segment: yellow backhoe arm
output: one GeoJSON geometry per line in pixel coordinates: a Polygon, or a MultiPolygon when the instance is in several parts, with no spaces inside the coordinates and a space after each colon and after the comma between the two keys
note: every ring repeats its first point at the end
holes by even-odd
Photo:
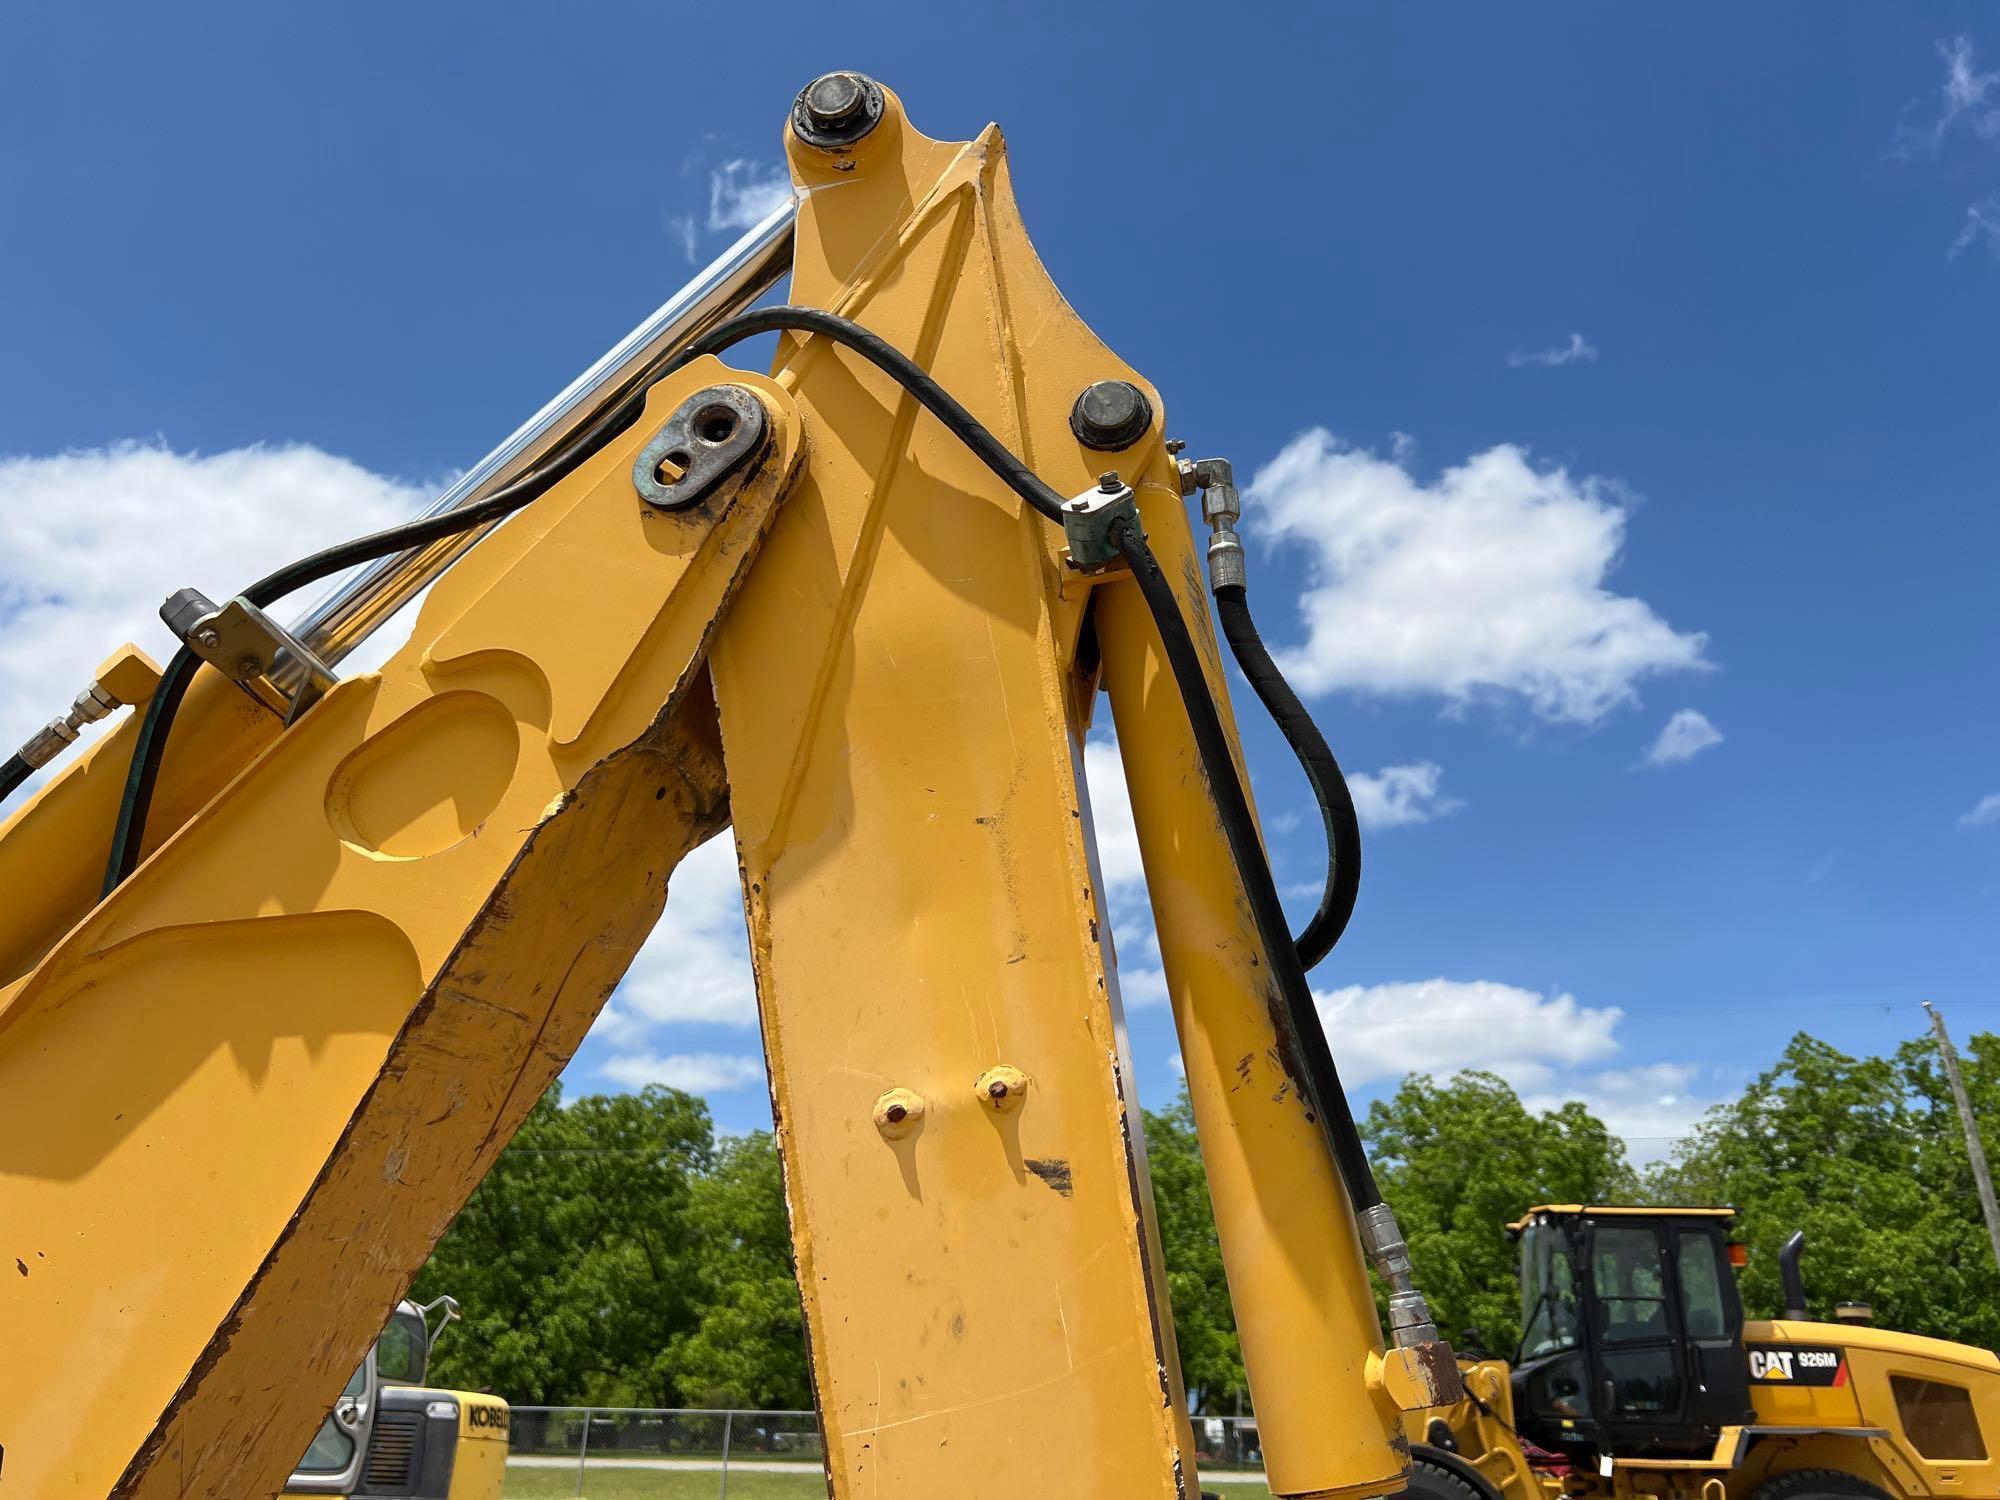
{"type": "MultiPolygon", "coordinates": [[[[205,668],[182,707],[134,872],[99,902],[94,890],[136,735],[109,735],[0,831],[0,1119],[0,1496],[273,1495],[391,1307],[521,1119],[569,1059],[659,912],[679,858],[733,823],[833,1494],[1193,1497],[1197,1483],[1080,760],[1097,691],[1110,692],[1273,1491],[1284,1496],[1378,1496],[1401,1485],[1400,1413],[1449,1398],[1450,1352],[1415,1335],[1384,1351],[1362,1249],[1403,1279],[1392,1230],[1353,1209],[1297,1049],[1156,610],[1117,557],[1088,558],[892,374],[835,339],[788,333],[770,379],[699,358],[653,384],[636,419],[445,573],[383,671],[340,681],[289,726],[205,668]]],[[[1059,495],[1128,488],[1242,775],[1177,463],[1163,442],[1159,395],[1101,345],[1054,291],[1020,225],[998,132],[961,145],[922,138],[888,90],[846,74],[795,110],[787,146],[799,189],[791,300],[856,322],[907,355],[1059,495]],[[1076,417],[1079,393],[1114,381],[1140,394],[1123,432],[1076,417]]]]}

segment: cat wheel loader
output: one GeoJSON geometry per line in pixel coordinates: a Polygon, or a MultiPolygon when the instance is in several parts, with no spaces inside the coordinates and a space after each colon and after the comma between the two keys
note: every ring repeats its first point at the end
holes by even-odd
{"type": "MultiPolygon", "coordinates": [[[[1052,285],[1025,235],[998,130],[955,144],[921,135],[890,88],[845,71],[804,88],[783,122],[794,195],[410,523],[301,558],[253,581],[163,579],[169,660],[126,646],[0,769],[0,796],[53,767],[0,828],[0,1500],[249,1500],[278,1493],[451,1218],[577,1048],[662,909],[683,856],[729,829],[739,866],[831,1495],[1195,1500],[1198,1488],[1082,761],[1101,702],[1115,723],[1273,1493],[1340,1500],[1399,1493],[1409,1470],[1402,1415],[1455,1401],[1458,1382],[1368,1164],[1305,978],[1346,926],[1360,867],[1353,812],[1336,761],[1263,649],[1251,617],[1233,468],[1169,442],[1163,394],[1095,337],[1052,285]],[[1301,759],[1325,813],[1331,861],[1319,910],[1294,937],[1265,859],[1207,594],[1233,656],[1301,759]],[[378,670],[342,670],[357,644],[421,594],[411,633],[378,670]],[[755,335],[777,336],[769,375],[721,358],[755,335]],[[284,601],[331,583],[333,593],[290,619],[284,601]],[[1385,1341],[1368,1273],[1390,1289],[1385,1341]]],[[[1186,231],[1189,217],[1090,164],[1103,255],[1186,231]]]]}
{"type": "Polygon", "coordinates": [[[1833,1324],[1809,1319],[1799,1260],[1805,1237],[1795,1233],[1779,1255],[1787,1307],[1778,1320],[1746,1320],[1733,1276],[1746,1251],[1728,1239],[1733,1209],[1540,1205],[1508,1228],[1518,1242],[1523,1335],[1514,1359],[1462,1358],[1462,1399],[1405,1421],[1413,1443],[1412,1500],[1538,1500],[1558,1496],[1600,1496],[1610,1500],[1883,1500],[1887,1497],[2000,1496],[2000,1358],[1988,1350],[1865,1326],[1866,1308],[1842,1303],[1833,1324]]]}

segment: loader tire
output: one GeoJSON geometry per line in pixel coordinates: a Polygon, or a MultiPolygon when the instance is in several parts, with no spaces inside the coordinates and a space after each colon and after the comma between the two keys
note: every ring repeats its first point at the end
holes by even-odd
{"type": "Polygon", "coordinates": [[[1480,1491],[1459,1475],[1442,1466],[1419,1457],[1412,1457],[1404,1500],[1485,1500],[1480,1491]]]}
{"type": "Polygon", "coordinates": [[[1892,1500],[1883,1490],[1853,1474],[1835,1470],[1817,1469],[1789,1472],[1775,1477],[1755,1492],[1751,1500],[1892,1500]]]}

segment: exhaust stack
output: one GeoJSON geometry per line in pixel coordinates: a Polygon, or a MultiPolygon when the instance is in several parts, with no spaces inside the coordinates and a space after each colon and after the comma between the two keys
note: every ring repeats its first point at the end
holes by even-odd
{"type": "Polygon", "coordinates": [[[1779,1252],[1778,1261],[1785,1302],[1783,1317],[1789,1320],[1805,1320],[1808,1316],[1805,1291],[1799,1261],[1805,1246],[1804,1231],[1794,1231],[1779,1252]]]}

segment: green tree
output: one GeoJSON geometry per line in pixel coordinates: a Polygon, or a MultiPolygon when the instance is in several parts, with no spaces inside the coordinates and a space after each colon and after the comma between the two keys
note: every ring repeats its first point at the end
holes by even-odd
{"type": "Polygon", "coordinates": [[[1638,1188],[1620,1140],[1575,1100],[1538,1115],[1527,1110],[1507,1083],[1489,1073],[1467,1071],[1443,1084],[1421,1073],[1408,1076],[1390,1099],[1372,1104],[1362,1129],[1385,1197],[1394,1209],[1411,1249],[1413,1265],[1442,1332],[1453,1339],[1474,1328],[1488,1351],[1510,1355],[1519,1338],[1519,1301],[1513,1251],[1503,1226],[1540,1202],[1627,1202],[1638,1188]]]}
{"type": "Polygon", "coordinates": [[[769,1133],[759,1132],[723,1141],[708,1172],[695,1182],[687,1220],[695,1238],[697,1326],[678,1336],[669,1356],[679,1385],[699,1405],[801,1410],[812,1405],[800,1301],[779,1154],[769,1133]]]}
{"type": "Polygon", "coordinates": [[[558,1086],[540,1102],[442,1240],[415,1284],[419,1300],[449,1293],[463,1303],[467,1326],[441,1343],[435,1378],[471,1388],[491,1388],[524,1405],[573,1403],[678,1405],[683,1394],[671,1353],[676,1339],[699,1325],[698,1278],[691,1228],[691,1203],[716,1154],[706,1106],[690,1095],[655,1086],[633,1095],[591,1096],[563,1106],[558,1086]]]}
{"type": "MultiPolygon", "coordinates": [[[[1735,1232],[1751,1253],[1738,1281],[1750,1316],[1775,1316],[1783,1306],[1775,1253],[1793,1230],[1805,1230],[1808,1249],[1802,1265],[1811,1314],[1827,1319],[1837,1301],[1868,1301],[1884,1326],[1991,1346],[2000,1340],[2000,1279],[1979,1213],[1956,1109],[1928,1038],[1906,1044],[1892,1057],[1856,1058],[1801,1032],[1737,1100],[1717,1108],[1647,1184],[1655,1201],[1731,1204],[1740,1210],[1735,1232]]],[[[1989,1033],[1974,1037],[1963,1062],[1980,1119],[2000,1123],[2000,1040],[1989,1033]]],[[[1990,1131],[1983,1137],[1989,1154],[2000,1142],[1990,1131]]]]}
{"type": "Polygon", "coordinates": [[[1228,1411],[1245,1386],[1244,1370],[1188,1093],[1184,1083],[1177,1101],[1163,1111],[1144,1111],[1144,1132],[1184,1385],[1203,1411],[1228,1411]]]}

